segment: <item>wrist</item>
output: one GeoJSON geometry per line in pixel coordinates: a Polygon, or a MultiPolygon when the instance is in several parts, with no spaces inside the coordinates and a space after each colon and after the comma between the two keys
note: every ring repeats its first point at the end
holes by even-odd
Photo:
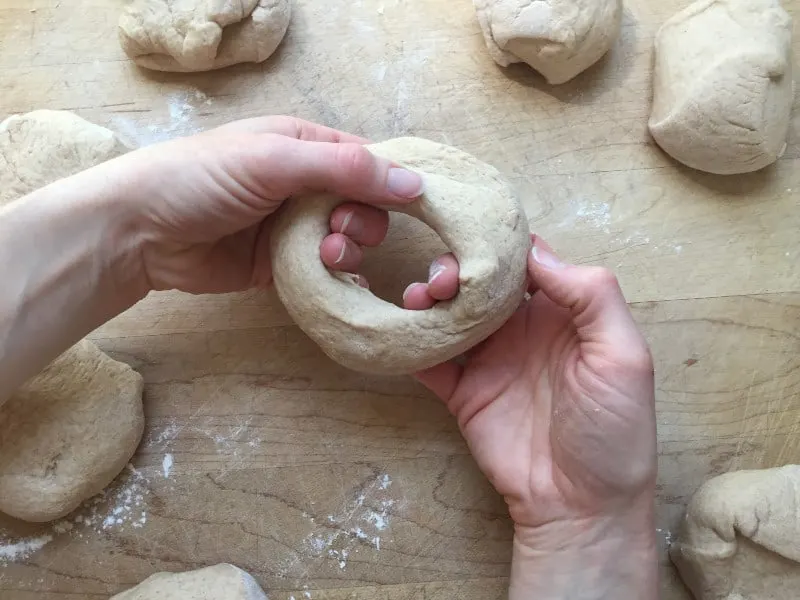
{"type": "Polygon", "coordinates": [[[636,598],[640,600],[657,599],[658,581],[658,564],[653,505],[652,501],[621,514],[550,523],[537,527],[516,527],[515,532],[509,596],[510,600],[605,600],[611,598],[636,598]]]}

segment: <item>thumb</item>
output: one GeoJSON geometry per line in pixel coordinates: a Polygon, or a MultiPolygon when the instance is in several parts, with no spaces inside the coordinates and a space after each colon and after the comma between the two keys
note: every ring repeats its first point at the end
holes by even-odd
{"type": "Polygon", "coordinates": [[[597,352],[627,364],[650,360],[648,347],[634,320],[615,276],[610,270],[599,267],[585,267],[566,264],[557,257],[543,240],[535,238],[528,260],[528,268],[533,288],[537,288],[556,305],[569,310],[581,343],[596,347],[597,352]]]}
{"type": "Polygon", "coordinates": [[[389,204],[406,203],[420,195],[423,190],[423,181],[421,176],[371,152],[363,144],[306,141],[283,137],[280,142],[269,151],[265,161],[271,177],[279,177],[283,188],[288,191],[287,196],[298,191],[328,191],[354,200],[372,204],[389,204]]]}

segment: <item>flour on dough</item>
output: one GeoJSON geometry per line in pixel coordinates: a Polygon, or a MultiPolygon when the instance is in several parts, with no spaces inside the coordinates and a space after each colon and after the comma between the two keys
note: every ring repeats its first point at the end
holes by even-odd
{"type": "Polygon", "coordinates": [[[132,0],[128,0],[119,21],[119,37],[122,48],[139,66],[154,70],[184,72],[217,69],[244,62],[263,62],[277,49],[287,30],[291,15],[290,0],[132,0]]]}
{"type": "MultiPolygon", "coordinates": [[[[141,437],[144,424],[142,405],[142,377],[126,364],[111,359],[88,340],[83,340],[65,352],[13,394],[0,408],[0,511],[20,519],[41,522],[59,518],[72,511],[85,499],[101,491],[123,468],[134,452],[141,437]]],[[[90,123],[69,112],[43,110],[8,118],[0,124],[0,207],[38,188],[126,152],[130,148],[109,130],[90,123]]]]}
{"type": "Polygon", "coordinates": [[[791,19],[777,0],[699,0],[665,22],[656,36],[653,105],[648,126],[656,142],[675,159],[693,168],[717,174],[731,174],[755,171],[772,163],[780,157],[785,148],[793,97],[791,38],[791,19]]]}
{"type": "Polygon", "coordinates": [[[616,41],[620,34],[622,14],[622,0],[473,0],[486,44],[493,59],[503,67],[512,63],[525,62],[542,74],[550,84],[560,84],[570,80],[598,61],[616,41]]]}
{"type": "Polygon", "coordinates": [[[348,368],[364,372],[387,374],[406,374],[422,370],[459,355],[499,329],[518,308],[526,289],[526,268],[530,239],[528,220],[515,189],[497,169],[460,150],[425,139],[405,137],[367,146],[370,152],[421,173],[426,192],[414,202],[386,207],[390,211],[403,212],[424,222],[435,231],[460,262],[459,291],[453,300],[436,304],[431,310],[407,311],[381,299],[353,281],[353,277],[328,271],[319,258],[319,244],[328,233],[331,210],[347,200],[331,194],[313,194],[285,205],[271,232],[271,252],[275,287],[282,302],[296,323],[332,358],[348,368]]]}
{"type": "Polygon", "coordinates": [[[252,576],[238,568],[229,564],[219,564],[217,565],[183,573],[158,573],[151,576],[134,588],[114,596],[109,600],[269,600],[252,576]]]}
{"type": "Polygon", "coordinates": [[[709,480],[696,493],[690,503],[676,542],[671,547],[670,554],[682,578],[697,600],[796,600],[800,587],[800,464],[771,469],[733,472],[709,480]]]}

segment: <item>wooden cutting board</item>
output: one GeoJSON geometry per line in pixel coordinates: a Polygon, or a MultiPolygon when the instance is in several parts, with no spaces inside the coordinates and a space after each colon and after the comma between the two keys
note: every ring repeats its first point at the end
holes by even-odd
{"type": "MultiPolygon", "coordinates": [[[[181,75],[144,72],[125,59],[117,41],[118,0],[0,0],[0,117],[40,108],[69,109],[142,145],[192,133],[235,119],[266,114],[291,114],[380,140],[408,133],[455,145],[497,166],[519,187],[533,228],[572,262],[608,266],[616,271],[656,356],[660,467],[657,526],[664,551],[692,492],[709,476],[737,468],[767,467],[800,460],[800,249],[800,153],[797,110],[786,153],[776,166],[748,176],[716,177],[682,168],[657,150],[646,131],[651,91],[652,39],[660,24],[688,1],[628,0],[622,38],[607,59],[571,83],[551,88],[526,67],[497,68],[488,56],[469,0],[357,0],[350,2],[296,0],[290,31],[278,52],[263,65],[244,65],[210,73],[181,75]]],[[[99,498],[56,525],[32,526],[0,519],[0,596],[7,600],[106,598],[161,570],[186,570],[228,561],[253,573],[274,599],[499,600],[505,597],[512,530],[503,503],[476,469],[452,419],[433,397],[408,378],[367,377],[335,366],[292,324],[272,292],[203,297],[164,292],[151,297],[93,334],[103,348],[140,369],[146,380],[147,431],[131,467],[99,498]]],[[[381,296],[396,300],[408,282],[423,276],[442,242],[415,221],[395,219],[387,245],[369,254],[367,274],[381,296]]],[[[662,552],[663,598],[688,598],[662,552]]],[[[788,0],[785,7],[798,17],[800,0],[788,0]]]]}

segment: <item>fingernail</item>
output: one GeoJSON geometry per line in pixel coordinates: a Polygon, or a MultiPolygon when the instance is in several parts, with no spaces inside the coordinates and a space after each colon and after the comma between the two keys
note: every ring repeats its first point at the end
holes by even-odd
{"type": "Polygon", "coordinates": [[[434,261],[431,265],[429,269],[429,277],[428,282],[431,283],[446,270],[446,267],[438,262],[439,261],[434,261]]]}
{"type": "Polygon", "coordinates": [[[346,253],[347,247],[347,243],[343,241],[342,246],[342,247],[338,256],[335,262],[335,264],[339,264],[344,258],[346,253]]]}
{"type": "Polygon", "coordinates": [[[560,269],[566,265],[558,259],[555,255],[537,246],[533,246],[532,252],[533,259],[538,263],[549,269],[560,269]]]}
{"type": "Polygon", "coordinates": [[[390,168],[387,177],[387,188],[389,192],[396,196],[409,199],[418,197],[423,192],[423,182],[422,178],[419,174],[400,168],[390,168]]]}
{"type": "Polygon", "coordinates": [[[351,236],[357,236],[361,234],[363,230],[363,223],[355,213],[355,211],[349,211],[344,218],[340,229],[340,233],[351,236]]]}
{"type": "Polygon", "coordinates": [[[411,291],[411,290],[420,285],[424,285],[424,284],[417,282],[408,285],[404,291],[402,297],[404,302],[407,298],[407,296],[411,291]]]}

